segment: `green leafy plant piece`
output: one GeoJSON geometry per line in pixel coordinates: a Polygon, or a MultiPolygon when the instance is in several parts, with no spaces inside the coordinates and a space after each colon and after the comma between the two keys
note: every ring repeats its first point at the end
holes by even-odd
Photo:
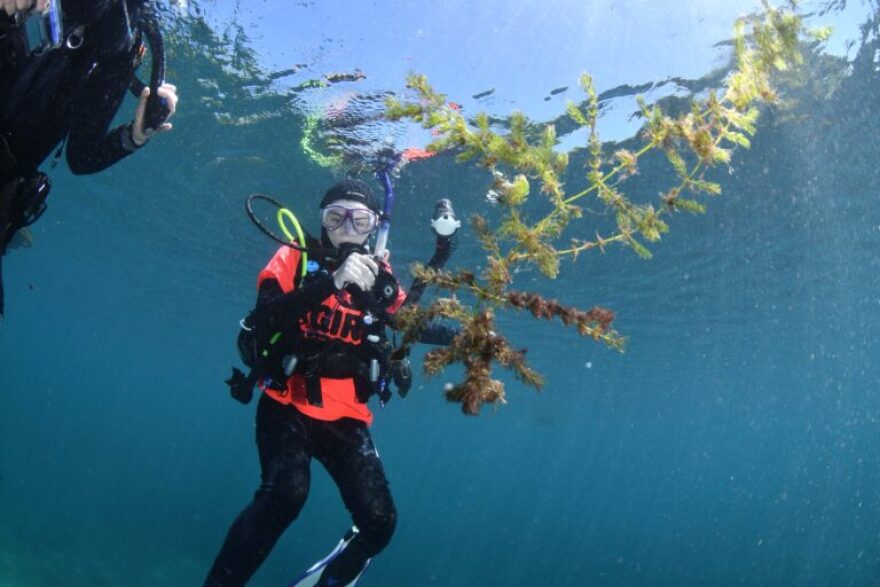
{"type": "Polygon", "coordinates": [[[465,414],[478,414],[482,405],[505,403],[505,386],[491,375],[496,364],[511,370],[522,382],[540,389],[543,379],[525,363],[525,349],[515,350],[494,322],[499,311],[527,311],[537,318],[556,320],[613,349],[623,350],[626,340],[612,328],[615,313],[600,307],[585,312],[533,293],[512,290],[515,274],[532,268],[550,279],[559,276],[563,260],[573,261],[583,252],[623,243],[645,260],[652,256],[647,244],[659,241],[670,228],[663,218],[676,212],[703,213],[706,207],[700,197],[720,195],[722,186],[705,178],[706,170],[729,163],[736,148],[749,148],[762,104],[775,104],[779,97],[772,81],[774,72],[788,71],[802,63],[801,41],[827,39],[827,31],[807,32],[795,2],[780,10],[764,2],[762,13],[738,19],[734,28],[734,64],[721,87],[692,102],[690,111],[674,116],[640,98],[638,103],[645,122],[639,136],[643,145],[635,151],[621,149],[607,154],[598,134],[599,102],[591,76],[584,74],[579,82],[586,95],[585,105],[568,104],[565,111],[575,124],[588,130],[588,168],[583,185],[570,195],[561,181],[569,162],[568,153],[558,152],[555,126],[537,126],[520,113],[512,114],[505,131],[494,130],[486,113],[467,119],[444,95],[434,90],[424,75],[412,74],[407,81],[416,98],[411,101],[388,99],[386,115],[390,120],[414,120],[437,136],[427,149],[434,151],[453,151],[460,162],[470,161],[491,171],[491,184],[487,195],[503,210],[497,227],[480,214],[472,218],[472,227],[487,257],[480,273],[462,270],[456,273],[417,268],[417,277],[448,293],[425,308],[406,310],[397,320],[405,334],[401,353],[407,350],[429,319],[444,318],[459,322],[460,333],[449,347],[429,351],[423,369],[434,376],[455,363],[464,366],[464,380],[447,390],[447,399],[460,403],[465,414]],[[634,201],[623,189],[626,179],[637,173],[640,159],[650,152],[664,153],[677,179],[661,193],[660,206],[634,201]],[[616,220],[616,232],[604,237],[590,227],[580,205],[603,208],[616,220]],[[526,215],[522,205],[541,194],[544,210],[536,215],[532,203],[526,215]],[[572,232],[595,233],[595,237],[569,237],[565,247],[560,241],[572,232]]]}

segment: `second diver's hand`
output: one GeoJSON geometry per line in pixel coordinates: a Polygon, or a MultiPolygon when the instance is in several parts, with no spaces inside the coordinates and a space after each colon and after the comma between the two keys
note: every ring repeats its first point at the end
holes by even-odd
{"type": "Polygon", "coordinates": [[[164,122],[155,129],[144,127],[144,121],[146,110],[147,101],[150,94],[150,87],[145,87],[141,92],[138,105],[135,112],[135,116],[131,126],[131,137],[132,141],[137,148],[142,147],[153,135],[169,131],[173,128],[171,123],[167,121],[175,114],[178,98],[176,86],[166,83],[159,87],[157,91],[160,97],[165,99],[169,109],[169,113],[164,122]]]}

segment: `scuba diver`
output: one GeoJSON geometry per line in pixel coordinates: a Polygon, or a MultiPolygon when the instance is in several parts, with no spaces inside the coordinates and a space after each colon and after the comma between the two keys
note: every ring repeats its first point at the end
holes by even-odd
{"type": "MultiPolygon", "coordinates": [[[[311,459],[317,459],[333,478],[355,525],[333,552],[290,586],[353,586],[373,557],[383,550],[392,538],[397,516],[385,472],[369,431],[373,416],[366,402],[375,394],[384,403],[391,397],[385,382],[393,380],[402,396],[410,385],[408,366],[392,360],[386,329],[408,296],[393,276],[384,251],[389,209],[390,182],[386,173],[386,208],[382,210],[367,183],[349,178],[329,188],[320,203],[322,230],[320,240],[299,233],[301,247],[282,246],[259,274],[257,306],[243,322],[238,346],[244,361],[253,369],[249,378],[236,369],[229,383],[233,397],[244,403],[250,402],[254,381],[262,392],[257,408],[256,438],[261,468],[261,485],[250,502],[234,521],[205,582],[206,587],[243,586],[266,559],[278,539],[299,514],[309,492],[311,459]],[[378,235],[372,255],[366,245],[374,233],[378,235]]],[[[448,345],[456,331],[437,323],[424,329],[420,342],[448,345]]]]}
{"type": "MultiPolygon", "coordinates": [[[[56,161],[66,143],[66,158],[71,171],[77,175],[99,172],[141,148],[153,136],[172,129],[168,121],[178,104],[175,86],[164,83],[164,46],[153,9],[148,0],[31,0],[0,0],[0,89],[0,261],[15,233],[34,223],[45,210],[51,182],[38,168],[57,146],[56,161]],[[109,129],[128,90],[139,98],[132,122],[109,129]],[[134,76],[146,51],[145,41],[150,45],[152,60],[151,84],[146,85],[134,76]]],[[[0,319],[3,313],[2,269],[0,265],[0,319]]]]}

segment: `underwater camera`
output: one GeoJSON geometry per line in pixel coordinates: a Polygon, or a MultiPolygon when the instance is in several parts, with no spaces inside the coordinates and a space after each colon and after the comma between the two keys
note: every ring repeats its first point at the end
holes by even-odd
{"type": "MultiPolygon", "coordinates": [[[[370,293],[380,307],[387,308],[394,304],[399,294],[400,288],[398,281],[387,269],[377,256],[375,258],[379,267],[379,272],[375,280],[374,285],[370,293]]],[[[355,252],[363,254],[369,254],[368,249],[362,245],[351,243],[342,243],[338,249],[338,262],[340,263],[352,253],[355,252]]],[[[359,289],[353,286],[345,288],[351,293],[359,295],[359,289]]]]}
{"type": "Polygon", "coordinates": [[[380,270],[375,281],[372,293],[379,305],[386,308],[392,305],[397,299],[399,292],[399,285],[395,277],[388,271],[384,267],[380,265],[380,270]]]}

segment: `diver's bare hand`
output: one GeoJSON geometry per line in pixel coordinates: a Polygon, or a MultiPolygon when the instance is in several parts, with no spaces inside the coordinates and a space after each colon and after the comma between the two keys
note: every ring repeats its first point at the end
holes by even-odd
{"type": "Polygon", "coordinates": [[[12,16],[20,12],[25,13],[30,11],[33,9],[44,13],[48,10],[49,0],[0,0],[0,10],[3,10],[7,15],[12,16]]]}
{"type": "Polygon", "coordinates": [[[342,289],[345,285],[350,283],[355,285],[365,291],[369,291],[373,287],[377,275],[379,271],[378,265],[370,256],[358,253],[352,253],[347,257],[343,263],[333,274],[334,284],[337,289],[342,289]]]}
{"type": "Polygon", "coordinates": [[[139,147],[145,143],[153,136],[160,133],[169,131],[174,127],[167,121],[172,117],[176,110],[178,99],[176,86],[167,83],[162,85],[158,88],[159,97],[165,98],[169,113],[164,122],[155,129],[144,129],[144,118],[146,110],[146,106],[150,93],[150,88],[146,86],[140,95],[139,100],[132,126],[132,141],[139,147]]]}

